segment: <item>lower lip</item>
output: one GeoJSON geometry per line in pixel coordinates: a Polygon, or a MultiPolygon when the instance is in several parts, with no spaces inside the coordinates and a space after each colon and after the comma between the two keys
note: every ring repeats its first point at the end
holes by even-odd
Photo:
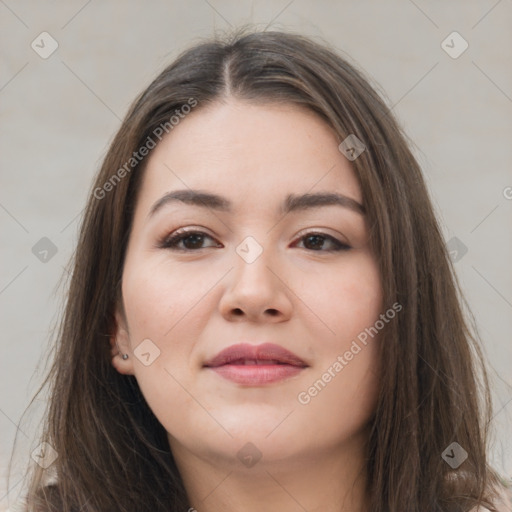
{"type": "Polygon", "coordinates": [[[211,367],[211,369],[224,378],[239,384],[248,385],[259,385],[281,381],[300,373],[304,368],[285,364],[279,365],[231,365],[229,364],[216,367],[211,367]]]}

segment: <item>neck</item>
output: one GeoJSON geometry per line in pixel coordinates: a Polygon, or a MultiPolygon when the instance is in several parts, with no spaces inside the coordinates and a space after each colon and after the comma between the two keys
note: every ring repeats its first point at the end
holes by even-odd
{"type": "Polygon", "coordinates": [[[340,447],[322,453],[317,450],[308,455],[297,455],[285,460],[267,461],[263,458],[250,468],[245,468],[237,459],[221,462],[217,459],[214,463],[173,443],[173,453],[185,485],[191,507],[199,512],[254,512],[264,510],[268,512],[297,512],[301,511],[316,512],[363,512],[367,510],[367,500],[364,443],[364,439],[352,439],[340,447]]]}

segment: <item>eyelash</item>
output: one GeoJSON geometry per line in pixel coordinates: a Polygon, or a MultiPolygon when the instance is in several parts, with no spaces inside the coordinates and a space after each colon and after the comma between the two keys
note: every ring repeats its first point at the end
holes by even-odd
{"type": "MultiPolygon", "coordinates": [[[[177,230],[174,234],[165,237],[159,241],[157,247],[161,249],[169,249],[174,251],[187,252],[197,252],[206,247],[203,247],[196,249],[178,248],[177,246],[180,242],[189,237],[195,235],[205,236],[213,240],[213,237],[201,231],[193,230],[177,230]]],[[[315,236],[323,238],[332,242],[336,248],[328,250],[319,250],[309,249],[313,252],[332,252],[347,251],[351,249],[349,245],[344,243],[329,235],[319,232],[310,232],[301,236],[300,241],[308,237],[315,236]]]]}

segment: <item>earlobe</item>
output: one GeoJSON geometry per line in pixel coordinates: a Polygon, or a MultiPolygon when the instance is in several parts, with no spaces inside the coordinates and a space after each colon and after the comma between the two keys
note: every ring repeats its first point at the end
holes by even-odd
{"type": "Polygon", "coordinates": [[[114,317],[114,327],[113,332],[110,337],[111,353],[111,361],[113,366],[119,373],[127,375],[134,375],[132,358],[130,360],[131,348],[130,339],[125,318],[117,308],[114,317]]]}

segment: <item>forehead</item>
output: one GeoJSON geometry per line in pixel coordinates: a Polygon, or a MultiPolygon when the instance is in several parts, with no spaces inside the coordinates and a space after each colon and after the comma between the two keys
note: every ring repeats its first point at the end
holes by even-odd
{"type": "Polygon", "coordinates": [[[320,118],[310,111],[290,105],[265,104],[257,105],[240,101],[230,100],[225,103],[217,103],[196,110],[184,117],[156,147],[149,156],[139,198],[142,208],[149,211],[152,203],[164,194],[174,190],[187,188],[208,190],[230,198],[239,207],[266,208],[272,203],[282,202],[283,198],[291,193],[299,194],[329,191],[340,193],[362,203],[361,191],[356,176],[350,163],[338,149],[340,141],[332,129],[320,118]]]}

